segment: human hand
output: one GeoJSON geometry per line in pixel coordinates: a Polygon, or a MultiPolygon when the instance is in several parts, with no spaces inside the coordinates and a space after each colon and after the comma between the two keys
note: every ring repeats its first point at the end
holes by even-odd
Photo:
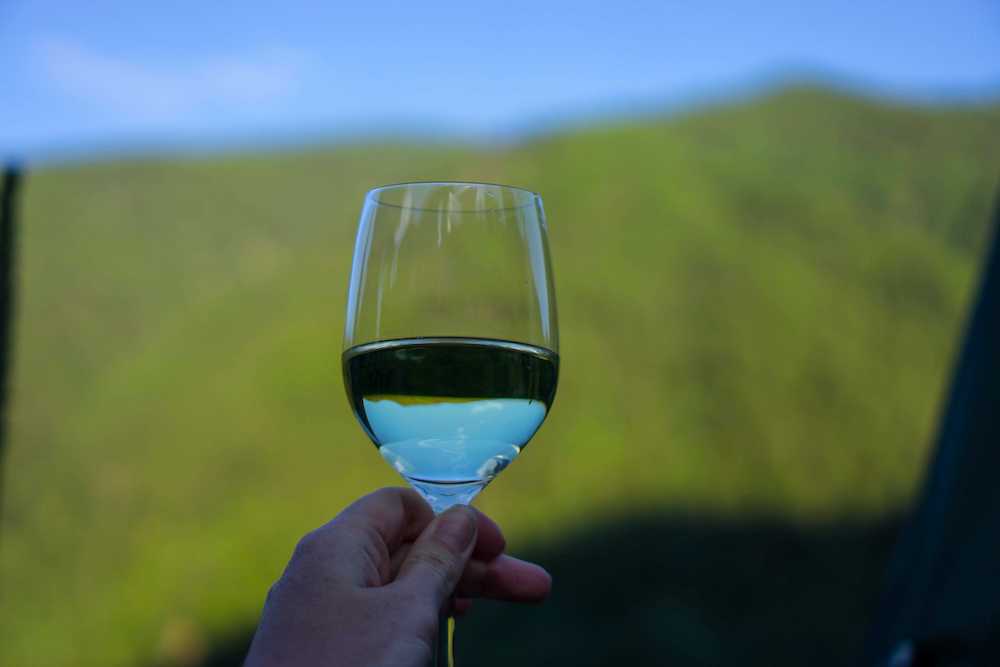
{"type": "Polygon", "coordinates": [[[426,667],[433,654],[439,614],[455,593],[457,610],[467,609],[472,596],[520,602],[540,602],[550,593],[551,578],[541,567],[504,555],[505,541],[497,525],[478,510],[458,505],[437,517],[416,491],[388,487],[361,498],[324,526],[306,535],[298,544],[283,574],[270,591],[244,667],[335,665],[362,665],[376,667],[426,667]]]}

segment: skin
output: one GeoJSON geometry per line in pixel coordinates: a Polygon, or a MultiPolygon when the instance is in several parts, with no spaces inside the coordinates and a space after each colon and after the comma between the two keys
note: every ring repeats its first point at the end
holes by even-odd
{"type": "Polygon", "coordinates": [[[466,611],[475,596],[518,602],[540,602],[551,592],[551,577],[539,566],[504,555],[505,541],[498,525],[475,508],[456,506],[436,518],[424,499],[410,489],[388,488],[374,492],[349,506],[330,522],[301,538],[281,578],[271,587],[245,667],[359,665],[378,667],[425,667],[432,657],[440,610],[448,608],[455,595],[454,611],[466,611]]]}

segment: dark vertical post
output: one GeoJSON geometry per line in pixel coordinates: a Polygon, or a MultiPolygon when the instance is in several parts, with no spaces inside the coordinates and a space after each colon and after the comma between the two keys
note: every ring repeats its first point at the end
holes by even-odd
{"type": "Polygon", "coordinates": [[[2,191],[0,191],[0,508],[2,508],[4,471],[3,467],[7,438],[7,400],[9,389],[9,378],[12,356],[14,305],[16,222],[18,190],[22,179],[21,169],[15,164],[5,166],[3,173],[2,191]]]}
{"type": "Polygon", "coordinates": [[[882,605],[869,639],[867,664],[880,666],[957,665],[1000,665],[1000,513],[1000,295],[1000,195],[995,205],[992,244],[987,254],[979,290],[953,376],[948,401],[939,426],[936,448],[917,504],[900,539],[889,570],[882,605]]]}

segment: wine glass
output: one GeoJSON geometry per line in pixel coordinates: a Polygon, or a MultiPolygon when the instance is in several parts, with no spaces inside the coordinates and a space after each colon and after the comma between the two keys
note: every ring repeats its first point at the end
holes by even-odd
{"type": "MultiPolygon", "coordinates": [[[[545,219],[540,196],[525,189],[484,183],[428,182],[377,187],[367,194],[359,222],[349,287],[342,361],[345,386],[355,415],[386,461],[439,513],[458,503],[467,504],[518,456],[550,411],[556,389],[559,363],[557,319],[545,219]]],[[[449,618],[440,633],[447,641],[439,643],[437,664],[450,665],[453,621],[449,618]]]]}

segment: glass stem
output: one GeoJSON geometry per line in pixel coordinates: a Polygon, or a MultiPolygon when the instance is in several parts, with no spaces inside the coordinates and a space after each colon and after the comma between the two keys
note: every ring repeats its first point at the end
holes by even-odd
{"type": "Polygon", "coordinates": [[[431,667],[455,667],[453,643],[455,631],[455,621],[453,616],[447,612],[443,612],[439,617],[439,623],[438,634],[435,653],[431,667]]]}

